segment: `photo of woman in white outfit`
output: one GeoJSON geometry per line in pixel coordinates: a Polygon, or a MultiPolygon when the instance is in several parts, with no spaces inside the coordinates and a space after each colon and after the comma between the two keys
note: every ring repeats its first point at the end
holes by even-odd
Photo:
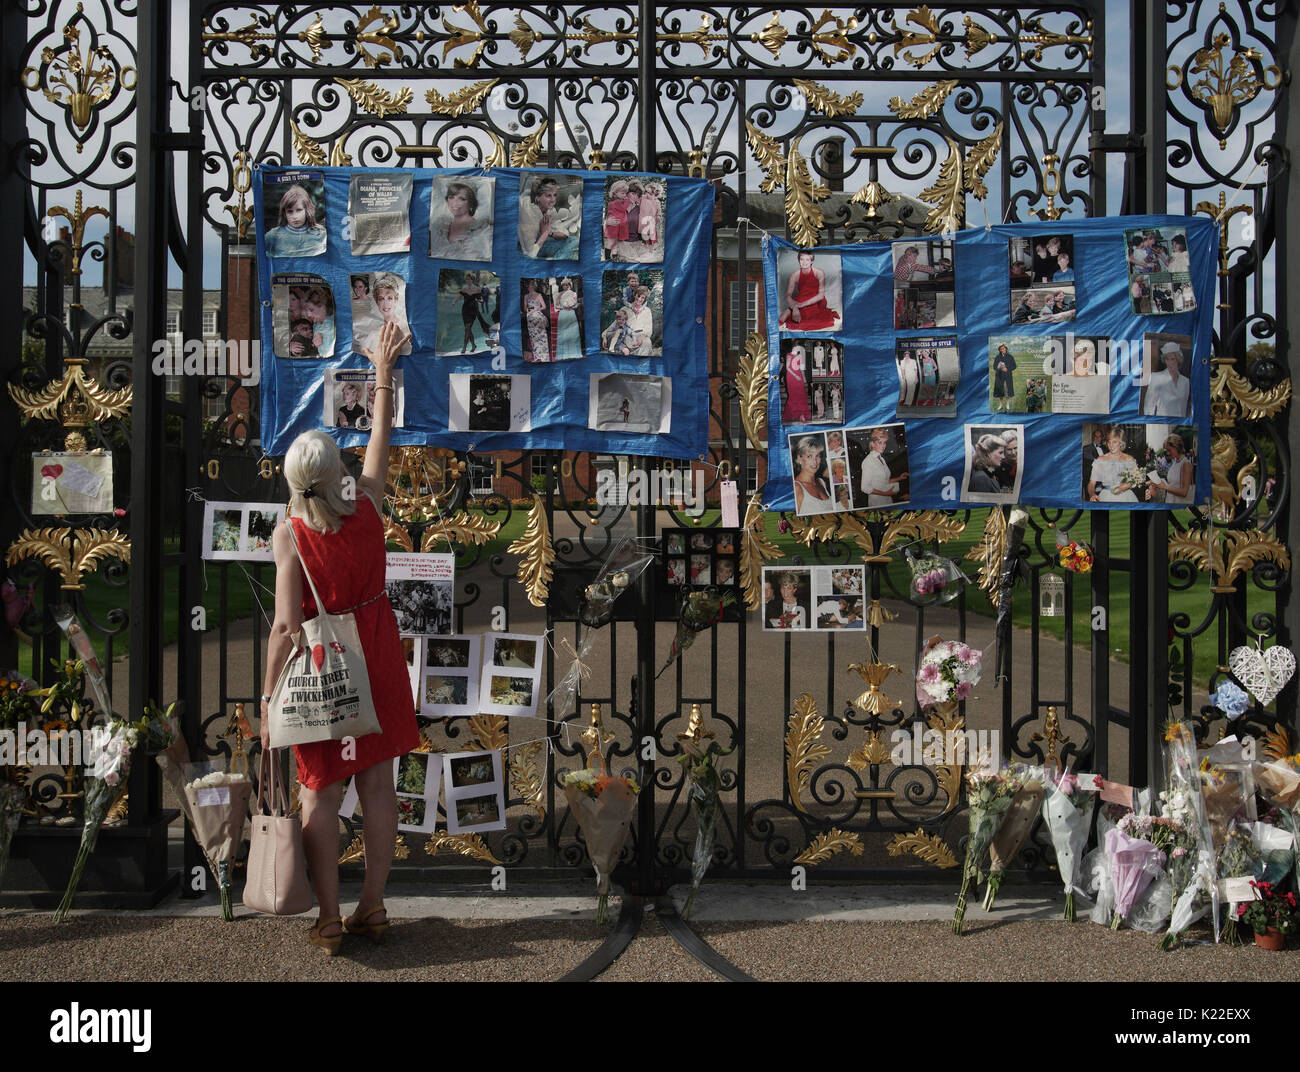
{"type": "Polygon", "coordinates": [[[1163,446],[1171,461],[1163,480],[1153,480],[1150,487],[1164,492],[1164,501],[1168,503],[1193,504],[1195,496],[1195,474],[1192,459],[1188,456],[1185,442],[1179,434],[1175,433],[1167,437],[1163,446]]]}
{"type": "Polygon", "coordinates": [[[895,476],[891,474],[890,467],[884,456],[889,446],[890,434],[889,429],[882,427],[870,431],[869,449],[861,465],[860,490],[865,497],[867,508],[880,508],[894,505],[898,500],[902,481],[907,479],[908,474],[904,472],[895,476]]]}

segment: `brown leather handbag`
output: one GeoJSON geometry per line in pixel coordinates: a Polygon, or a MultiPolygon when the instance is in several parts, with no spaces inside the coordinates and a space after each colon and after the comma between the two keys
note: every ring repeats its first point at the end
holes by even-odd
{"type": "Polygon", "coordinates": [[[277,916],[301,914],[310,911],[314,904],[314,896],[308,878],[300,816],[289,814],[287,795],[279,773],[280,765],[267,749],[262,755],[257,798],[252,818],[246,882],[243,897],[244,906],[256,912],[277,916]],[[271,813],[264,814],[264,794],[271,813]]]}

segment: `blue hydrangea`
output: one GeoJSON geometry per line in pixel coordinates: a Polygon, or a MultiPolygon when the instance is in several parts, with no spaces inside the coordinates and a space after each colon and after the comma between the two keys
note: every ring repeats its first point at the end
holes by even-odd
{"type": "Polygon", "coordinates": [[[1218,690],[1210,695],[1210,701],[1230,719],[1234,719],[1244,713],[1249,705],[1249,697],[1247,693],[1232,681],[1225,681],[1219,686],[1218,690]]]}

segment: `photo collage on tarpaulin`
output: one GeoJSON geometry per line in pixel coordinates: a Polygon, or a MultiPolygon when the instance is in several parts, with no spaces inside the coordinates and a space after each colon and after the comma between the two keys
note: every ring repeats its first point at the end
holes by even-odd
{"type": "MultiPolygon", "coordinates": [[[[1199,468],[1205,478],[1208,374],[1192,348],[1205,346],[1212,329],[1196,290],[1213,285],[1213,229],[1192,218],[1171,226],[1169,216],[1015,225],[830,249],[807,249],[770,239],[765,250],[770,329],[769,480],[763,502],[803,517],[875,509],[949,509],[961,503],[1025,503],[1048,506],[1167,506],[1193,503],[1199,468]],[[880,387],[885,368],[898,389],[885,415],[880,387]]],[[[687,579],[690,567],[675,562],[670,567],[687,579]]]]}
{"type": "MultiPolygon", "coordinates": [[[[682,458],[693,430],[672,427],[673,381],[683,362],[699,360],[696,330],[697,252],[708,247],[701,196],[683,179],[669,176],[492,169],[492,173],[369,172],[347,168],[263,168],[258,228],[269,265],[269,334],[273,356],[284,363],[284,400],[271,384],[271,408],[295,424],[303,411],[287,393],[304,389],[308,362],[318,370],[320,427],[368,434],[372,427],[374,387],[358,358],[373,355],[381,331],[389,322],[410,339],[400,353],[417,357],[403,385],[394,384],[395,429],[415,429],[495,436],[495,442],[523,447],[552,427],[586,428],[629,450],[629,437],[659,437],[682,458]],[[406,389],[422,392],[414,425],[406,408],[406,389]],[[539,378],[534,366],[574,366],[539,378]],[[338,184],[340,171],[346,178],[346,205],[338,184]],[[436,403],[425,389],[432,376],[436,403]],[[670,291],[679,308],[666,308],[670,291]],[[432,361],[448,359],[443,372],[432,361]]],[[[825,413],[843,412],[839,348],[820,348],[817,356],[827,367],[814,394],[825,413]]],[[[266,422],[272,451],[293,437],[273,420],[266,422]]],[[[707,420],[708,406],[692,392],[678,401],[707,420]]],[[[813,331],[822,312],[805,302],[804,320],[813,331]]],[[[706,382],[702,364],[687,379],[692,388],[706,382]]],[[[660,444],[649,438],[644,453],[661,453],[660,444]]]]}

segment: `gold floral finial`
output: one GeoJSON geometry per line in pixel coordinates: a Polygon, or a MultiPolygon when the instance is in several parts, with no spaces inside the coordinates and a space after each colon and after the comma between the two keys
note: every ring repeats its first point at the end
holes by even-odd
{"type": "Polygon", "coordinates": [[[901,668],[894,664],[885,664],[876,662],[850,664],[846,672],[857,672],[868,685],[868,689],[852,701],[852,705],[869,714],[878,715],[893,709],[898,704],[883,692],[881,687],[891,673],[901,673],[901,668]]]}

